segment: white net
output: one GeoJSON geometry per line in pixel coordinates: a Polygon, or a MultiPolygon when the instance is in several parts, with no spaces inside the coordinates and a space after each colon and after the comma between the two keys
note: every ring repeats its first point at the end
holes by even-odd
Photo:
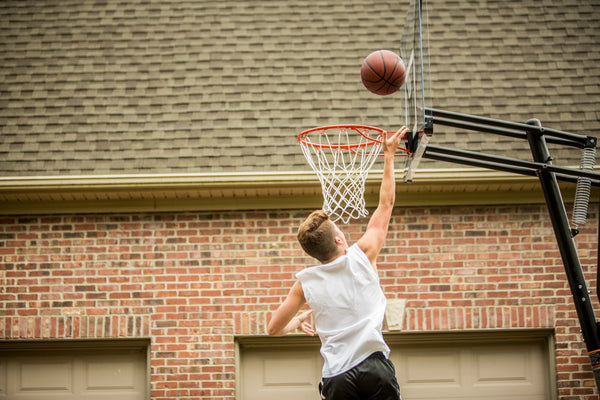
{"type": "Polygon", "coordinates": [[[378,139],[383,132],[381,129],[363,126],[349,125],[317,128],[301,133],[298,138],[305,156],[309,164],[316,173],[321,183],[323,198],[323,210],[335,221],[340,220],[347,224],[349,220],[369,215],[365,205],[364,193],[366,180],[370,169],[380,153],[382,144],[378,139]]]}

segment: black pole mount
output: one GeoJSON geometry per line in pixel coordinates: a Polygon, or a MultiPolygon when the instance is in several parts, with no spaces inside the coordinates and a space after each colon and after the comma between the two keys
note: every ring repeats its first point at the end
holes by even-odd
{"type": "MultiPolygon", "coordinates": [[[[600,174],[594,171],[553,166],[547,143],[551,143],[584,149],[597,146],[597,138],[547,128],[543,127],[539,119],[530,119],[524,124],[434,109],[427,109],[427,114],[431,116],[431,121],[435,124],[528,140],[533,161],[526,161],[512,158],[428,145],[423,155],[426,158],[538,177],[544,196],[579,320],[583,337],[589,356],[597,388],[600,394],[600,324],[596,321],[592,305],[574,240],[577,231],[570,228],[562,195],[557,180],[577,182],[579,178],[589,179],[591,186],[600,186],[600,174]]],[[[600,283],[600,255],[597,274],[600,283]]],[[[600,220],[598,238],[600,243],[600,220]]],[[[600,288],[598,288],[598,296],[600,299],[600,288]]]]}

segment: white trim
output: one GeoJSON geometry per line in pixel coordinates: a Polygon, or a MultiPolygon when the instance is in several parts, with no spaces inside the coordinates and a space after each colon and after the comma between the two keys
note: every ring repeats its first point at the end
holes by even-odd
{"type": "MultiPolygon", "coordinates": [[[[264,209],[305,209],[320,208],[322,204],[321,186],[315,174],[311,171],[287,172],[251,172],[195,174],[46,176],[0,177],[0,213],[4,215],[54,213],[113,212],[253,210],[264,209]]],[[[466,205],[544,203],[543,195],[538,178],[484,169],[464,168],[460,169],[433,169],[416,171],[413,183],[402,183],[402,171],[397,171],[396,206],[466,205]]],[[[368,208],[376,205],[383,170],[372,170],[366,182],[365,198],[368,208]]],[[[575,184],[562,184],[566,194],[575,189],[575,184]]]]}

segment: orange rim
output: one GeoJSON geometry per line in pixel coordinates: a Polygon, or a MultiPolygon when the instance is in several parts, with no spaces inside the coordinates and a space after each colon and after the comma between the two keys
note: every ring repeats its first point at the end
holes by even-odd
{"type": "MultiPolygon", "coordinates": [[[[349,124],[344,124],[340,125],[333,125],[318,127],[306,130],[298,134],[297,138],[300,143],[306,146],[311,146],[317,148],[341,149],[353,151],[358,154],[355,149],[373,145],[381,142],[380,136],[384,133],[395,133],[391,131],[386,131],[380,128],[365,125],[349,124]],[[329,144],[315,143],[306,140],[308,135],[315,132],[325,133],[327,131],[334,129],[348,129],[356,132],[368,140],[368,142],[351,144],[329,144]],[[376,139],[370,136],[364,131],[374,131],[378,133],[376,139]]],[[[410,153],[409,149],[399,146],[398,149],[406,154],[396,154],[396,156],[408,156],[410,153]]],[[[381,156],[384,154],[377,154],[377,156],[381,156]]]]}

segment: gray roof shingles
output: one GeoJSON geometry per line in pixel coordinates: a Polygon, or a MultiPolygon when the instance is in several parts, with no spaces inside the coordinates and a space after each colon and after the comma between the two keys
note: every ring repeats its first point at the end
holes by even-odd
{"type": "MultiPolygon", "coordinates": [[[[66,1],[47,3],[11,1],[0,2],[0,175],[5,176],[194,173],[309,170],[296,141],[296,134],[311,127],[336,123],[361,123],[392,129],[398,126],[399,98],[374,96],[362,87],[359,74],[362,59],[374,49],[398,47],[408,1],[347,0],[271,1],[134,1],[110,0],[102,2],[66,1]]],[[[600,4],[596,1],[461,1],[429,2],[433,107],[521,122],[536,116],[548,127],[595,136],[600,135],[598,103],[600,96],[600,4]]],[[[526,145],[501,137],[436,127],[433,144],[529,157],[526,145]]],[[[578,165],[579,154],[559,148],[554,150],[555,160],[578,165]]],[[[443,165],[428,160],[423,167],[443,165]]]]}

